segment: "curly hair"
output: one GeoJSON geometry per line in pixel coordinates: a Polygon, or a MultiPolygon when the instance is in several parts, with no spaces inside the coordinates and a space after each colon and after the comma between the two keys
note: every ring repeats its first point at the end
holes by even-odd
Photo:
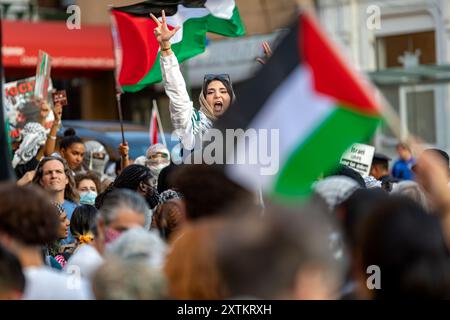
{"type": "Polygon", "coordinates": [[[67,163],[66,160],[58,156],[49,156],[41,159],[36,169],[36,173],[32,181],[34,183],[40,186],[40,183],[43,177],[43,166],[48,162],[54,160],[60,161],[63,165],[65,174],[69,181],[65,188],[64,197],[67,200],[77,203],[79,199],[78,194],[75,189],[75,183],[74,178],[72,172],[67,163]]]}
{"type": "Polygon", "coordinates": [[[60,224],[57,208],[52,204],[47,193],[35,186],[29,185],[21,187],[17,186],[13,183],[0,183],[0,232],[8,235],[27,245],[45,245],[56,241],[58,237],[58,231],[60,224]]]}
{"type": "MultiPolygon", "coordinates": [[[[140,183],[149,179],[153,177],[151,173],[150,169],[145,166],[140,165],[132,164],[123,169],[121,173],[116,178],[113,183],[108,186],[105,191],[99,194],[96,199],[95,204],[96,208],[99,209],[102,207],[105,197],[111,192],[116,189],[128,189],[133,191],[137,191],[140,183]]],[[[159,197],[157,197],[155,206],[158,202],[159,197]]]]}

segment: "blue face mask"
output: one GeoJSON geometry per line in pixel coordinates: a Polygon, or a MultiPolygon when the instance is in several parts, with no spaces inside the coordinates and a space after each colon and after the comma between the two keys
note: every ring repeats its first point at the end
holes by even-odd
{"type": "Polygon", "coordinates": [[[81,192],[80,195],[80,204],[96,205],[95,204],[95,200],[97,196],[97,193],[93,191],[88,191],[84,192],[81,192]]]}

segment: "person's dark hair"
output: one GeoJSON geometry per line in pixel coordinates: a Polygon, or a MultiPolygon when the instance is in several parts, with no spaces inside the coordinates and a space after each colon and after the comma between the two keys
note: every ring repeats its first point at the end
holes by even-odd
{"type": "Polygon", "coordinates": [[[299,273],[304,267],[313,265],[317,268],[326,272],[332,280],[336,275],[335,280],[341,277],[341,270],[337,263],[333,260],[327,237],[326,229],[322,219],[315,220],[321,212],[312,212],[307,208],[293,211],[279,206],[268,206],[264,216],[248,215],[235,216],[231,219],[227,219],[225,226],[219,230],[215,239],[217,263],[230,297],[249,297],[265,299],[276,299],[287,296],[292,293],[299,273]]]}
{"type": "Polygon", "coordinates": [[[0,183],[0,232],[18,240],[26,245],[45,245],[53,242],[58,239],[58,231],[60,224],[59,216],[56,208],[51,202],[47,193],[32,184],[24,187],[17,186],[13,183],[0,183]]]}
{"type": "Polygon", "coordinates": [[[97,174],[91,171],[88,171],[88,172],[80,174],[77,174],[75,177],[76,188],[78,188],[81,181],[86,180],[92,180],[94,183],[96,187],[97,191],[97,193],[100,193],[101,189],[100,180],[97,174]]]}
{"type": "Polygon", "coordinates": [[[214,165],[196,164],[194,165],[185,165],[176,169],[171,178],[174,189],[183,194],[185,200],[187,219],[192,220],[217,214],[226,213],[227,210],[239,202],[246,203],[250,202],[254,200],[252,193],[242,187],[229,179],[220,167],[214,165]]]}
{"type": "MultiPolygon", "coordinates": [[[[132,164],[123,169],[119,176],[117,176],[113,183],[109,185],[107,189],[103,192],[98,195],[96,199],[95,205],[97,209],[100,209],[103,203],[105,196],[112,191],[116,189],[127,189],[137,191],[139,186],[141,182],[146,182],[150,180],[153,176],[149,168],[145,166],[134,164],[132,164]]],[[[155,200],[157,206],[159,198],[155,200]]]]}
{"type": "Polygon", "coordinates": [[[178,166],[171,162],[168,166],[162,169],[158,177],[157,189],[160,194],[165,191],[169,189],[173,189],[173,187],[170,182],[171,182],[171,176],[172,174],[178,166]]]}
{"type": "Polygon", "coordinates": [[[92,231],[92,234],[96,234],[96,220],[98,211],[94,206],[85,204],[77,207],[74,209],[70,222],[70,230],[72,235],[76,238],[87,234],[92,231]]]}
{"type": "Polygon", "coordinates": [[[18,292],[23,293],[25,288],[25,277],[22,270],[22,267],[19,260],[16,256],[0,245],[0,291],[14,291],[18,292]]]}
{"type": "Polygon", "coordinates": [[[36,169],[36,173],[32,181],[34,183],[40,186],[41,179],[43,178],[43,166],[48,162],[54,160],[60,161],[63,165],[65,174],[69,181],[65,188],[64,197],[67,200],[77,203],[79,199],[78,194],[75,189],[75,182],[73,177],[72,172],[67,163],[66,160],[58,156],[49,156],[41,159],[36,169]]]}
{"type": "Polygon", "coordinates": [[[339,165],[337,169],[330,174],[330,176],[335,175],[345,176],[350,178],[357,182],[360,186],[362,188],[366,188],[365,182],[361,175],[356,171],[349,167],[344,165],[339,165]]]}
{"type": "Polygon", "coordinates": [[[359,252],[361,259],[360,272],[365,274],[369,266],[378,266],[381,271],[381,288],[373,291],[374,299],[411,298],[417,298],[450,299],[450,256],[445,241],[442,228],[439,219],[435,216],[430,215],[419,205],[409,198],[402,196],[392,196],[377,206],[365,222],[359,252]]]}
{"type": "Polygon", "coordinates": [[[64,131],[64,136],[61,140],[59,144],[59,148],[61,149],[65,149],[69,148],[72,144],[79,143],[83,144],[83,142],[81,138],[76,135],[76,131],[72,128],[69,128],[64,131]]]}
{"type": "Polygon", "coordinates": [[[384,190],[377,188],[371,189],[358,189],[347,199],[340,204],[336,209],[337,219],[341,224],[345,239],[350,249],[355,248],[360,237],[361,228],[364,222],[368,217],[373,208],[382,202],[386,200],[389,196],[384,190]]]}
{"type": "Polygon", "coordinates": [[[376,159],[374,158],[372,162],[372,166],[380,166],[382,169],[387,170],[389,169],[389,161],[386,159],[376,159]]]}

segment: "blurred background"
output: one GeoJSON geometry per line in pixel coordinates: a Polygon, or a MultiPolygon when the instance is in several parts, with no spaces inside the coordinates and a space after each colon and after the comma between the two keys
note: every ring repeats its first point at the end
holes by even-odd
{"type": "MultiPolygon", "coordinates": [[[[339,45],[343,54],[361,71],[367,74],[400,115],[402,135],[409,131],[417,135],[433,146],[450,152],[450,105],[449,101],[450,69],[450,0],[304,0],[235,0],[248,33],[242,38],[225,39],[215,35],[209,35],[206,52],[190,60],[182,66],[193,101],[197,100],[204,73],[229,73],[237,87],[251,76],[260,65],[255,62],[255,57],[262,55],[262,42],[267,39],[274,49],[279,38],[302,6],[314,11],[326,31],[339,45]]],[[[86,0],[0,0],[3,14],[3,54],[6,82],[35,75],[37,49],[45,50],[53,57],[52,78],[54,87],[67,90],[69,106],[64,109],[63,120],[117,120],[117,113],[115,103],[114,74],[114,60],[108,6],[128,5],[140,1],[86,0]],[[66,21],[73,13],[65,11],[69,5],[78,5],[81,10],[81,30],[67,30],[66,21]]],[[[168,100],[161,85],[155,85],[136,93],[127,93],[123,95],[124,118],[135,123],[149,126],[152,98],[157,100],[165,132],[172,131],[168,109],[168,100]]],[[[378,151],[394,156],[396,140],[387,128],[381,127],[373,142],[378,151]]]]}

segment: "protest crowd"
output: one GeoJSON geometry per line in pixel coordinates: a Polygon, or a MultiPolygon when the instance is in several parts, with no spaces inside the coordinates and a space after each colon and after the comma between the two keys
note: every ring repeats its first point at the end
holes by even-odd
{"type": "MultiPolygon", "coordinates": [[[[249,188],[229,177],[222,164],[174,164],[171,151],[162,144],[149,145],[146,154],[131,160],[127,142],[117,145],[121,158],[115,173],[107,172],[109,153],[99,141],[83,141],[71,127],[65,130],[63,139],[56,139],[62,120],[62,106],[57,103],[51,109],[45,100],[35,99],[35,103],[41,114],[41,121],[28,123],[20,133],[19,142],[12,145],[11,161],[17,180],[0,182],[0,299],[151,299],[347,299],[450,298],[450,195],[449,155],[441,149],[423,148],[414,140],[402,141],[397,146],[398,160],[375,151],[366,176],[346,165],[338,164],[312,181],[310,194],[296,202],[280,201],[263,192],[249,188]],[[51,111],[54,119],[52,125],[45,125],[44,120],[51,111]]],[[[170,41],[180,28],[168,28],[163,14],[161,19],[151,16],[156,25],[154,33],[160,47],[160,65],[165,91],[170,101],[169,107],[172,124],[180,141],[188,149],[239,103],[240,96],[235,95],[230,77],[226,75],[206,75],[198,102],[188,96],[184,79],[170,41]]],[[[265,43],[266,57],[259,60],[264,68],[273,58],[270,47],[265,43]]],[[[310,167],[297,167],[297,172],[309,172],[310,167]]]]}

